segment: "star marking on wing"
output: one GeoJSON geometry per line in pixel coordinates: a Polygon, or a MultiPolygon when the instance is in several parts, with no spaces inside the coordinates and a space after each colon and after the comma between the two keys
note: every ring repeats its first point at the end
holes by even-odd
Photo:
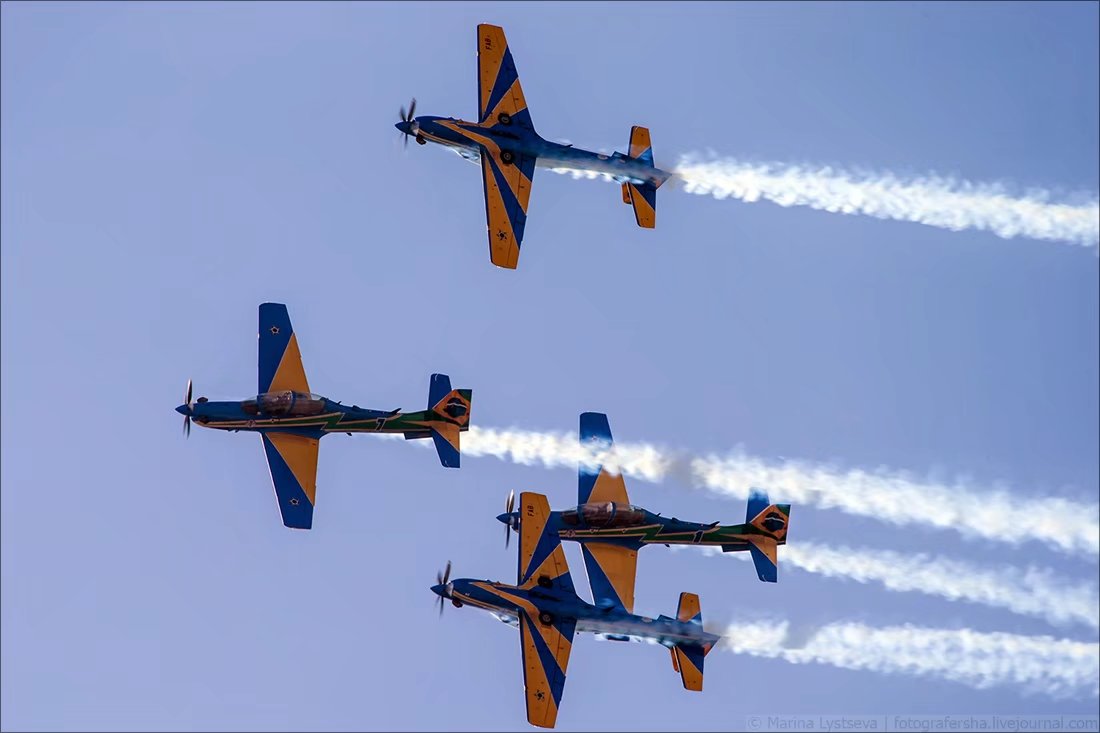
{"type": "Polygon", "coordinates": [[[271,326],[270,331],[273,335],[277,335],[278,334],[280,329],[276,326],[271,326]]]}
{"type": "Polygon", "coordinates": [[[536,698],[541,701],[545,697],[544,693],[541,689],[536,691],[536,698]]]}
{"type": "Polygon", "coordinates": [[[497,235],[499,240],[503,241],[507,239],[508,235],[502,230],[498,230],[498,231],[497,235]]]}

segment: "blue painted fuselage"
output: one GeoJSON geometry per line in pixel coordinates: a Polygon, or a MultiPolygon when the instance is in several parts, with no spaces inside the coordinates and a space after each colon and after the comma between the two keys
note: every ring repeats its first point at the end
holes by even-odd
{"type": "Polygon", "coordinates": [[[517,157],[528,156],[534,159],[537,167],[592,171],[607,175],[620,183],[651,184],[658,186],[671,177],[671,173],[655,168],[648,162],[632,158],[619,152],[608,155],[545,140],[533,130],[517,125],[500,125],[485,126],[453,118],[429,116],[420,116],[409,122],[400,122],[395,125],[400,131],[412,135],[421,143],[431,142],[450,148],[463,157],[475,162],[480,160],[482,146],[487,141],[517,157]]]}
{"type": "Polygon", "coordinates": [[[344,405],[320,396],[296,393],[278,394],[287,400],[278,406],[278,415],[259,408],[267,394],[245,401],[197,401],[189,405],[181,405],[175,409],[182,414],[188,415],[198,424],[204,427],[228,431],[273,432],[289,433],[318,438],[333,432],[417,432],[426,430],[440,419],[427,411],[404,413],[397,411],[382,411],[344,405]]]}
{"type": "Polygon", "coordinates": [[[701,624],[681,621],[662,615],[655,619],[630,613],[610,607],[602,608],[586,602],[574,593],[567,593],[555,587],[525,589],[497,582],[468,579],[456,579],[445,585],[432,586],[433,592],[452,601],[455,606],[469,605],[488,611],[502,621],[513,625],[517,623],[520,609],[530,613],[532,606],[536,617],[549,613],[545,620],[573,619],[576,623],[576,631],[600,634],[618,640],[651,640],[670,648],[679,645],[695,645],[708,647],[719,641],[720,637],[704,631],[701,624]]]}

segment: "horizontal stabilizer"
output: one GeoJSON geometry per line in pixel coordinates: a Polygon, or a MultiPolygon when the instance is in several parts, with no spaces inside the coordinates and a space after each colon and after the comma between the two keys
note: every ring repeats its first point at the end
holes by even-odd
{"type": "Polygon", "coordinates": [[[405,439],[408,440],[421,439],[425,439],[430,438],[432,434],[430,430],[426,430],[422,431],[412,431],[403,433],[405,439]]]}
{"type": "Polygon", "coordinates": [[[431,428],[431,435],[441,463],[445,467],[460,468],[460,432],[457,425],[439,424],[431,428]]]}
{"type": "Polygon", "coordinates": [[[775,541],[769,538],[757,537],[751,537],[750,553],[760,581],[775,583],[778,578],[778,566],[777,547],[775,541]]]}

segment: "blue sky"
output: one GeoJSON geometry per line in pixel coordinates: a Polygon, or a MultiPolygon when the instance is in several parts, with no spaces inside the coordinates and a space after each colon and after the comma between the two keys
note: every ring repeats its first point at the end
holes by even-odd
{"type": "MultiPolygon", "coordinates": [[[[296,534],[281,527],[258,438],[197,430],[184,442],[176,412],[188,377],[210,399],[245,399],[255,387],[256,305],[287,302],[314,391],[381,409],[421,407],[433,370],[474,391],[473,422],[485,426],[574,431],[580,411],[607,411],[617,438],[716,453],[742,445],[753,454],[897,469],[1005,486],[1020,498],[1060,496],[1095,504],[1100,477],[1097,256],[1079,247],[661,191],[657,230],[639,230],[615,186],[536,172],[520,270],[500,271],[489,265],[478,169],[436,148],[400,149],[396,111],[415,94],[421,114],[475,115],[477,22],[504,26],[539,133],[590,148],[625,149],[631,124],[650,126],[658,165],[707,148],[728,156],[958,176],[1095,195],[1099,184],[1097,4],[871,4],[89,4],[4,3],[2,13],[2,447],[2,722],[4,729],[524,729],[518,634],[470,608],[437,616],[428,586],[448,558],[459,575],[510,580],[516,563],[495,520],[510,489],[543,491],[559,509],[575,501],[576,474],[470,457],[459,471],[444,471],[428,451],[363,435],[323,441],[314,531],[296,534]]],[[[559,729],[732,729],[756,713],[1096,713],[1096,697],[1055,701],[1008,686],[979,691],[950,682],[722,654],[710,656],[703,695],[684,692],[663,650],[585,639],[574,645],[559,729]]],[[[1095,642],[1096,634],[992,609],[787,571],[768,588],[743,564],[652,548],[640,556],[637,611],[671,614],[680,590],[699,592],[705,617],[787,620],[801,630],[840,620],[1042,634],[1095,642]]],[[[795,505],[790,539],[939,553],[978,563],[1037,565],[1095,583],[1096,560],[1067,558],[1035,542],[1013,547],[795,505]]],[[[703,521],[739,521],[745,506],[677,485],[627,481],[633,500],[655,511],[703,521]]]]}

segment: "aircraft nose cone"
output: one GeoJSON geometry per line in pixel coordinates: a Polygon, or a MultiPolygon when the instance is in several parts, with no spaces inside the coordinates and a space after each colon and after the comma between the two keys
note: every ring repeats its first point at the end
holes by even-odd
{"type": "Polygon", "coordinates": [[[431,587],[432,592],[442,597],[446,597],[446,585],[438,584],[431,587]]]}
{"type": "Polygon", "coordinates": [[[508,513],[502,513],[495,518],[499,521],[507,525],[511,524],[512,515],[508,513]]]}
{"type": "Polygon", "coordinates": [[[409,123],[404,121],[394,124],[395,128],[404,133],[409,134],[409,123]]]}
{"type": "Polygon", "coordinates": [[[190,409],[188,405],[181,405],[175,408],[177,412],[183,415],[187,415],[190,414],[190,409]]]}

